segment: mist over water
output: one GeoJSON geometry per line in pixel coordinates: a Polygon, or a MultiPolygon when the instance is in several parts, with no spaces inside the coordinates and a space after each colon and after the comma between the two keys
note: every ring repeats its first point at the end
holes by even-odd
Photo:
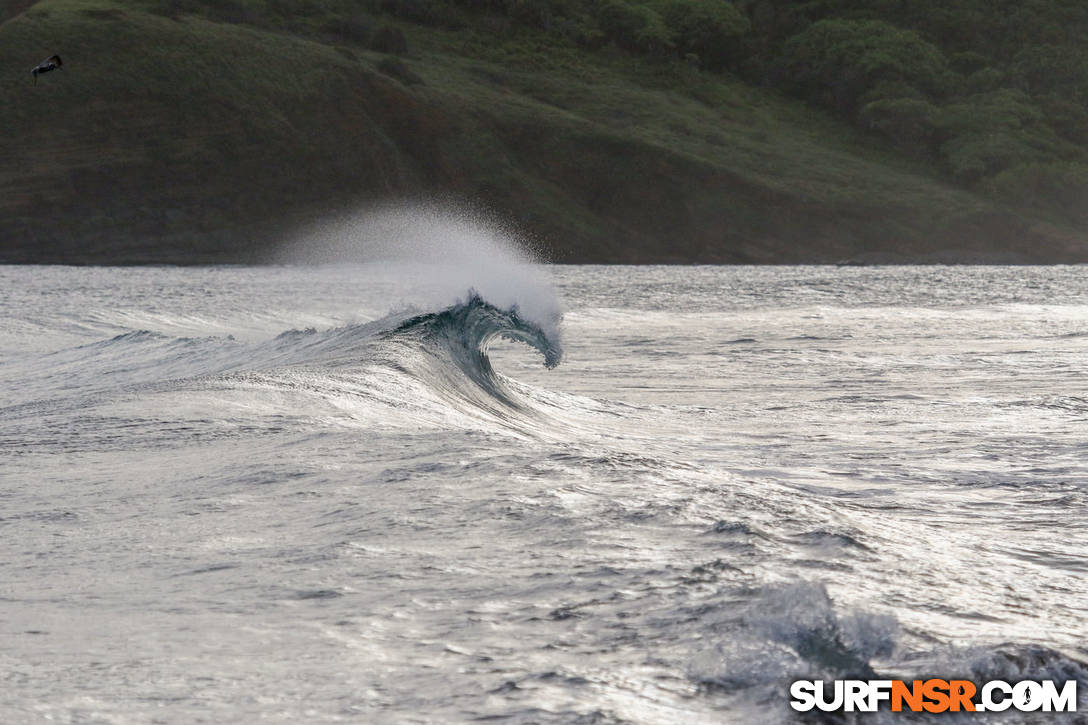
{"type": "MultiPolygon", "coordinates": [[[[401,208],[345,220],[302,234],[285,253],[296,265],[191,269],[0,267],[0,547],[1,722],[427,722],[607,723],[792,722],[787,685],[796,678],[1077,679],[1087,708],[1085,547],[1088,542],[1088,474],[1084,444],[1088,290],[1079,268],[542,267],[495,227],[444,212],[401,208]]],[[[1056,722],[1055,716],[949,716],[943,722],[1056,722]]],[[[903,722],[887,712],[871,722],[903,722]]]]}
{"type": "Polygon", "coordinates": [[[402,278],[405,293],[417,297],[413,302],[429,309],[438,309],[463,299],[469,289],[501,310],[516,308],[523,317],[557,334],[562,312],[547,274],[528,245],[499,224],[468,208],[404,203],[370,208],[351,214],[328,218],[300,230],[280,246],[273,259],[281,263],[310,265],[381,264],[402,278]]]}

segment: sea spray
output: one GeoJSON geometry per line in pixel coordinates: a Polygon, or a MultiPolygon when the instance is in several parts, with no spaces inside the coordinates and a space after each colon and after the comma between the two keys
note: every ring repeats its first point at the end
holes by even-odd
{"type": "Polygon", "coordinates": [[[401,300],[392,301],[427,311],[442,310],[475,295],[500,310],[516,310],[521,319],[536,325],[550,338],[557,339],[562,318],[562,309],[546,269],[538,263],[538,255],[509,229],[477,212],[453,206],[392,204],[327,218],[294,232],[281,246],[273,259],[283,264],[330,265],[356,264],[381,265],[402,281],[401,300]]]}

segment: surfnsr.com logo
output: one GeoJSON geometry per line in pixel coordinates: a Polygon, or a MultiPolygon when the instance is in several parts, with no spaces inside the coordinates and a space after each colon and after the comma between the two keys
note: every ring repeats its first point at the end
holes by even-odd
{"type": "Polygon", "coordinates": [[[838,680],[828,683],[818,680],[798,680],[790,686],[791,706],[795,711],[806,712],[816,709],[823,711],[874,712],[881,710],[939,713],[946,712],[1000,712],[1012,709],[1023,712],[1077,712],[1077,681],[1071,680],[1059,684],[1052,680],[1009,682],[994,680],[979,686],[968,680],[928,679],[908,682],[899,680],[838,680]]]}

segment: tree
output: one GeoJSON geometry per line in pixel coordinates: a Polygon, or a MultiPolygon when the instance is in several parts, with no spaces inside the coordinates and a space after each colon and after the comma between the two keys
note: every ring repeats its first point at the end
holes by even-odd
{"type": "Polygon", "coordinates": [[[673,42],[682,58],[690,54],[698,55],[701,65],[712,70],[720,70],[733,64],[739,55],[740,49],[739,39],[752,29],[748,20],[732,3],[723,0],[668,0],[660,4],[662,17],[672,33],[673,42]]]}
{"type": "Polygon", "coordinates": [[[1012,80],[1016,86],[1033,95],[1055,93],[1063,95],[1073,101],[1082,102],[1088,97],[1088,58],[1083,50],[1077,46],[1062,46],[1047,44],[1029,46],[1018,53],[1013,60],[1011,71],[1012,80]]]}
{"type": "Polygon", "coordinates": [[[623,0],[604,0],[599,7],[597,19],[601,29],[608,38],[624,49],[636,52],[652,52],[661,51],[671,47],[671,37],[660,15],[648,6],[628,3],[623,0]]]}
{"type": "Polygon", "coordinates": [[[783,52],[784,60],[793,90],[822,105],[828,106],[845,115],[853,115],[864,95],[882,81],[899,81],[929,94],[939,94],[948,83],[947,61],[939,49],[923,39],[915,32],[901,29],[880,20],[841,20],[835,19],[816,22],[786,42],[783,52]]]}
{"type": "Polygon", "coordinates": [[[862,109],[860,119],[867,127],[880,132],[897,146],[913,155],[932,158],[933,144],[937,134],[940,115],[940,109],[924,99],[905,98],[884,99],[871,102],[862,109]]]}
{"type": "Polygon", "coordinates": [[[1046,123],[1041,112],[1026,93],[1013,89],[1003,89],[994,92],[979,94],[945,106],[942,110],[940,124],[944,140],[941,146],[941,154],[951,174],[960,182],[974,183],[1019,164],[1055,160],[1063,154],[1063,144],[1046,123]]]}

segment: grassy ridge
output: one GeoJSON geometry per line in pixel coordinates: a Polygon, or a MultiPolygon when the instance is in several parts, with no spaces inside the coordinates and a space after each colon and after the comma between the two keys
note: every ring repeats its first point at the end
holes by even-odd
{"type": "Polygon", "coordinates": [[[0,4],[0,129],[0,261],[183,262],[259,261],[271,240],[298,221],[373,199],[445,196],[489,206],[544,242],[557,261],[664,261],[757,262],[934,259],[1078,261],[1088,257],[1079,233],[1011,211],[943,181],[928,165],[905,159],[864,134],[798,103],[680,61],[640,58],[607,48],[587,51],[531,31],[496,40],[470,18],[441,27],[404,22],[344,0],[275,15],[272,3],[208,6],[150,0],[47,0],[0,4]],[[403,58],[371,50],[374,30],[387,26],[403,32],[409,49],[403,58]],[[63,56],[66,69],[32,82],[28,68],[55,51],[63,56]]]}

